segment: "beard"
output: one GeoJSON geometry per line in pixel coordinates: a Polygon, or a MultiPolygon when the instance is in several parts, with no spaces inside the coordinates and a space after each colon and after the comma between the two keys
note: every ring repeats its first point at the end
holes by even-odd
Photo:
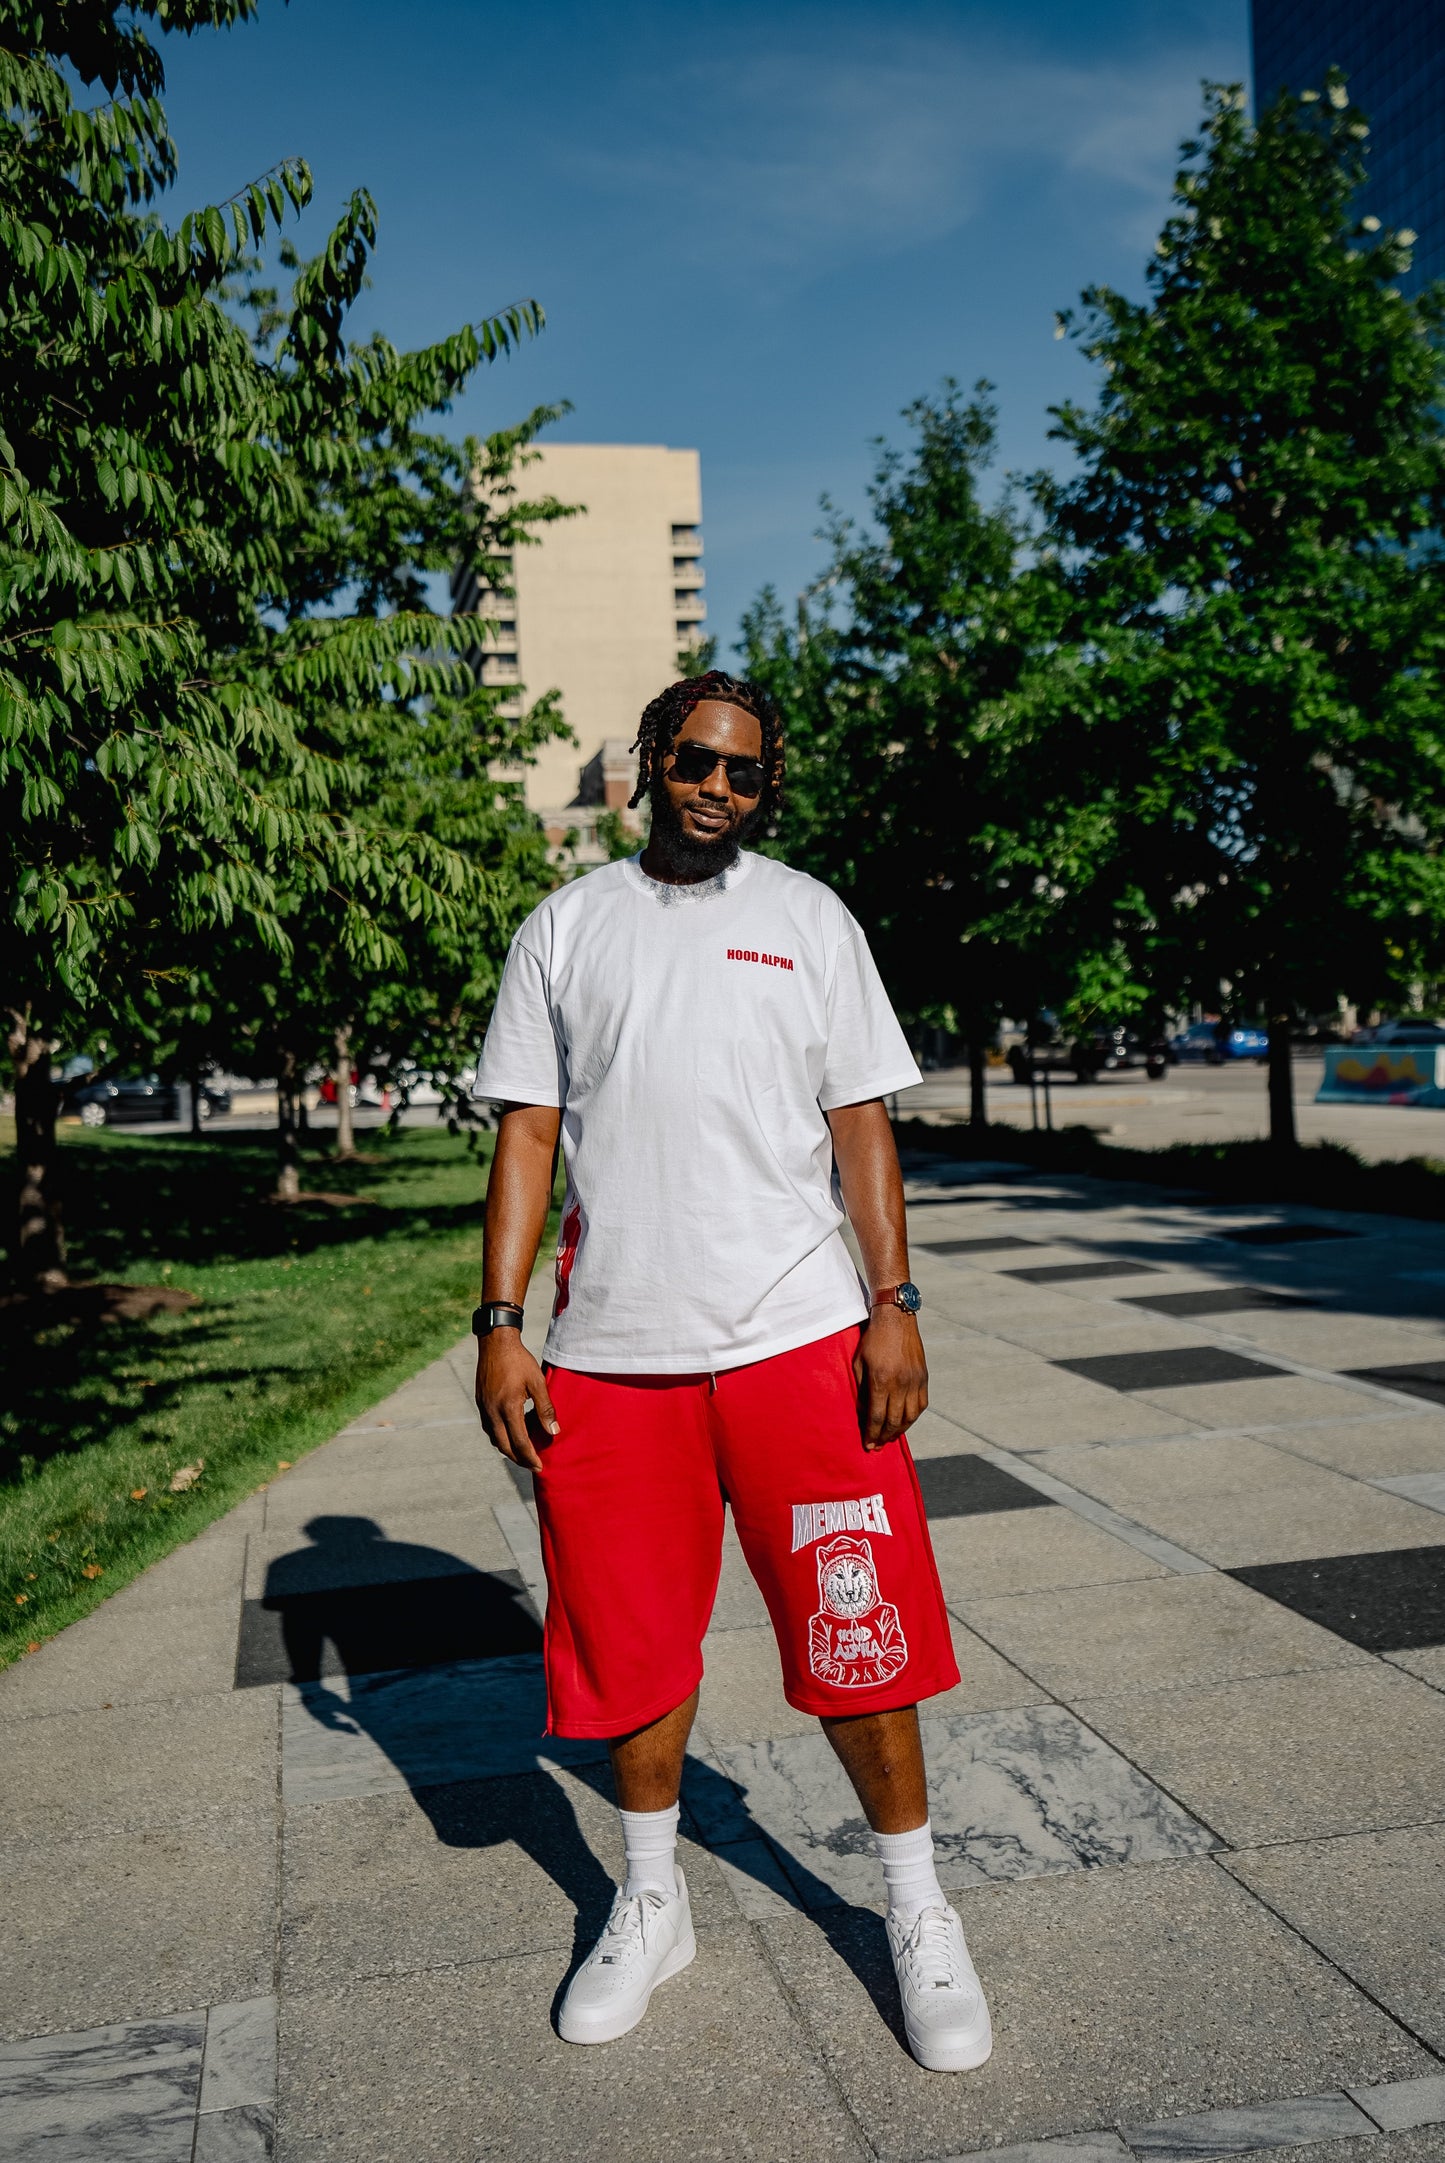
{"type": "Polygon", "coordinates": [[[762,805],[740,817],[734,824],[708,839],[687,833],[665,785],[658,781],[650,791],[651,823],[648,847],[659,867],[679,880],[695,881],[716,876],[733,866],[738,860],[741,844],[757,829],[763,817],[762,805]]]}

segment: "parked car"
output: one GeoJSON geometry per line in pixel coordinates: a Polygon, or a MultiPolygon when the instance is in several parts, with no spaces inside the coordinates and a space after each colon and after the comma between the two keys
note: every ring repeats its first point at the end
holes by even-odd
{"type": "Polygon", "coordinates": [[[1393,1045],[1407,1048],[1433,1045],[1445,1042],[1445,1024],[1427,1020],[1422,1017],[1407,1017],[1383,1022],[1374,1029],[1357,1031],[1353,1042],[1377,1045],[1393,1045]]]}
{"type": "Polygon", "coordinates": [[[1169,1053],[1174,1062],[1221,1065],[1247,1058],[1263,1064],[1268,1056],[1268,1033],[1255,1027],[1225,1026],[1213,1021],[1200,1021],[1179,1032],[1170,1040],[1169,1053]]]}
{"type": "Polygon", "coordinates": [[[1139,1032],[1122,1025],[1101,1024],[1083,1031],[1070,1040],[1049,1023],[1036,1032],[1031,1042],[1017,1043],[1007,1052],[1007,1062],[1017,1084],[1046,1073],[1070,1073],[1080,1082],[1089,1083],[1101,1073],[1143,1068],[1151,1080],[1162,1079],[1168,1065],[1168,1048],[1161,1035],[1139,1032]]]}
{"type": "MultiPolygon", "coordinates": [[[[82,1078],[65,1089],[63,1107],[80,1118],[82,1125],[94,1127],[134,1123],[174,1121],[182,1117],[183,1096],[181,1086],[149,1075],[95,1079],[82,1078]]],[[[203,1121],[231,1110],[230,1092],[202,1084],[198,1113],[203,1121]]]]}

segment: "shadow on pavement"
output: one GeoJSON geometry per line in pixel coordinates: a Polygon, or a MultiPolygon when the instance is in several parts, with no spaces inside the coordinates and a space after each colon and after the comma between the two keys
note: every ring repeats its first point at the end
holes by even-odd
{"type": "MultiPolygon", "coordinates": [[[[613,1795],[605,1742],[546,1735],[539,1621],[519,1573],[481,1571],[445,1549],[389,1540],[372,1518],[319,1514],[302,1528],[310,1543],[272,1560],[261,1598],[244,1602],[235,1686],[293,1683],[310,1718],[338,1738],[338,1759],[355,1747],[342,1738],[363,1737],[392,1763],[444,1845],[483,1849],[514,1842],[552,1879],[575,1908],[573,1953],[552,2011],[604,1922],[616,1887],[581,1830],[571,1798],[552,1772],[564,1768],[610,1805],[613,1795]]],[[[718,1841],[744,1872],[762,1855],[780,1865],[800,1900],[901,2036],[886,1944],[878,1917],[846,1905],[791,1854],[778,1851],[748,1812],[743,1794],[715,1765],[690,1752],[684,1776],[684,1829],[703,1845],[718,1841]]],[[[757,1882],[776,1889],[768,1869],[758,1866],[757,1882]]]]}

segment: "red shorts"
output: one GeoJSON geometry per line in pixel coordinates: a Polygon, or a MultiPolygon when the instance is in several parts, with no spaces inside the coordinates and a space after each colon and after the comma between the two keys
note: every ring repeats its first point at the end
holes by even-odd
{"type": "Polygon", "coordinates": [[[746,1559],[767,1604],[780,1651],[785,1695],[798,1710],[832,1717],[895,1709],[955,1686],[959,1675],[914,1465],[902,1437],[871,1453],[862,1448],[853,1360],[861,1331],[856,1326],[803,1347],[713,1376],[603,1375],[551,1368],[549,1385],[561,1432],[545,1445],[535,1486],[548,1588],[545,1648],[550,1733],[609,1738],[646,1725],[685,1701],[703,1676],[702,1647],[719,1581],[726,1496],[746,1559]]]}

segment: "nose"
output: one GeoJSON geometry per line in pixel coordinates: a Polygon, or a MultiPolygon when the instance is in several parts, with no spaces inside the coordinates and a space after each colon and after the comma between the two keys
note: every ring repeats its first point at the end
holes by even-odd
{"type": "Polygon", "coordinates": [[[707,776],[699,785],[699,794],[719,804],[727,803],[731,794],[724,762],[720,757],[707,776]]]}

